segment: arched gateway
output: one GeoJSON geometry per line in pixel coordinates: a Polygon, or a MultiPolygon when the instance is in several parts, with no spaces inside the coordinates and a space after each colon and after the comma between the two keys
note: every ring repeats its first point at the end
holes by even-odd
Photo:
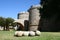
{"type": "Polygon", "coordinates": [[[28,26],[29,22],[28,24],[29,16],[29,12],[21,12],[19,13],[18,14],[18,19],[13,22],[16,23],[17,23],[18,30],[26,30],[27,32],[28,28],[28,26]]]}
{"type": "Polygon", "coordinates": [[[24,26],[20,23],[16,22],[17,24],[17,30],[24,30],[24,26]]]}
{"type": "Polygon", "coordinates": [[[19,19],[13,22],[16,23],[17,23],[17,30],[24,30],[24,20],[23,19],[19,19]]]}

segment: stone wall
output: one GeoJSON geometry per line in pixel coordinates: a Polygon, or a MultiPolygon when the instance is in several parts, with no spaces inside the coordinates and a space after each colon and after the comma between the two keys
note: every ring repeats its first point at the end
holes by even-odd
{"type": "Polygon", "coordinates": [[[60,15],[60,1],[58,0],[59,1],[55,0],[41,0],[41,5],[43,6],[42,11],[40,9],[41,13],[41,19],[40,26],[42,31],[60,31],[60,17],[59,19],[60,15]]]}
{"type": "Polygon", "coordinates": [[[18,14],[18,18],[15,22],[19,23],[19,25],[20,25],[18,29],[20,29],[20,26],[21,28],[22,29],[27,30],[28,30],[28,26],[29,22],[28,24],[29,16],[29,12],[21,12],[19,13],[18,14]],[[21,27],[21,24],[23,26],[21,27]]]}
{"type": "Polygon", "coordinates": [[[22,12],[18,13],[18,19],[22,19],[29,20],[29,12],[22,12]]]}

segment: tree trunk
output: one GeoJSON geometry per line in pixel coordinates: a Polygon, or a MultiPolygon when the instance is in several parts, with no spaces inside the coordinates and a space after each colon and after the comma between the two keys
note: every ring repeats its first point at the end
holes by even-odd
{"type": "Polygon", "coordinates": [[[6,30],[5,27],[6,29],[5,25],[3,30],[5,31],[6,30]]]}
{"type": "Polygon", "coordinates": [[[10,26],[6,25],[6,31],[9,31],[9,27],[10,26]]]}

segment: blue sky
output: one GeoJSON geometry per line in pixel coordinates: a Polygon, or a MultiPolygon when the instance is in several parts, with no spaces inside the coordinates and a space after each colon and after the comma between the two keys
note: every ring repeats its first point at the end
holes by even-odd
{"type": "Polygon", "coordinates": [[[16,19],[17,19],[17,15],[19,12],[26,11],[30,8],[31,5],[36,5],[40,3],[40,0],[0,0],[0,16],[5,17],[5,18],[10,17],[16,19]]]}

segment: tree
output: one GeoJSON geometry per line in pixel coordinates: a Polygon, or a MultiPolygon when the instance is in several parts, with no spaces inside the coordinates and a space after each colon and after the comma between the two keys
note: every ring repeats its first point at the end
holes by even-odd
{"type": "Polygon", "coordinates": [[[8,17],[7,19],[6,17],[6,30],[9,30],[9,26],[12,25],[13,21],[14,23],[14,19],[8,17]]]}
{"type": "Polygon", "coordinates": [[[2,28],[3,26],[5,31],[5,27],[6,22],[5,18],[1,17],[0,18],[0,25],[2,28]]]}

